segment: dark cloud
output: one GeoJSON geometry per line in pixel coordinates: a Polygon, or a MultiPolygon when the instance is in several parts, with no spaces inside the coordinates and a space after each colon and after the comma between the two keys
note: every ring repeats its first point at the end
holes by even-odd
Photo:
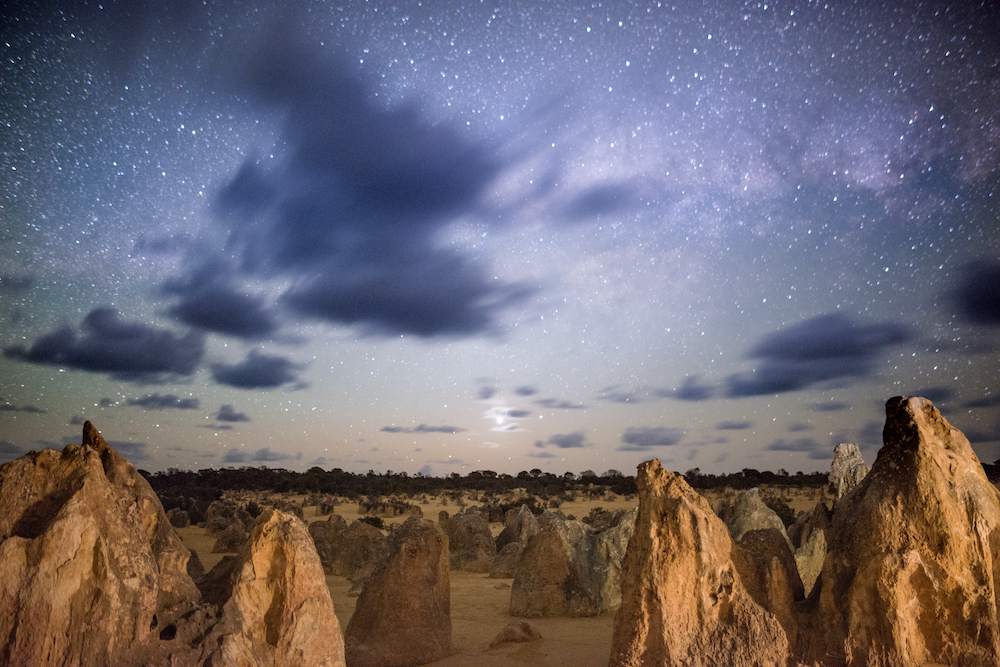
{"type": "Polygon", "coordinates": [[[592,187],[571,202],[566,211],[566,217],[572,220],[586,219],[608,214],[619,213],[626,209],[633,207],[637,202],[636,194],[631,186],[624,184],[600,184],[592,187]]]}
{"type": "Polygon", "coordinates": [[[10,460],[18,457],[25,453],[24,449],[7,440],[0,440],[0,459],[5,460],[10,460]]]}
{"type": "Polygon", "coordinates": [[[1000,394],[988,396],[966,402],[963,407],[968,408],[987,408],[1000,406],[1000,394]]]}
{"type": "Polygon", "coordinates": [[[248,459],[246,452],[238,449],[228,449],[223,456],[221,460],[224,463],[245,463],[248,459]]]}
{"type": "Polygon", "coordinates": [[[231,365],[219,363],[211,364],[212,375],[217,383],[243,389],[266,388],[272,388],[297,381],[297,371],[303,367],[283,357],[267,355],[252,350],[243,362],[231,365]]]}
{"type": "Polygon", "coordinates": [[[622,390],[616,386],[605,388],[598,397],[598,400],[607,401],[620,404],[635,404],[642,403],[643,399],[637,392],[633,391],[622,390]]]}
{"type": "Polygon", "coordinates": [[[579,404],[575,404],[564,400],[553,398],[546,398],[544,399],[538,399],[533,402],[536,404],[551,409],[585,409],[587,405],[579,404]]]}
{"type": "MultiPolygon", "coordinates": [[[[146,452],[147,444],[125,441],[108,441],[109,445],[129,461],[132,462],[139,460],[145,460],[148,458],[146,452]]],[[[78,440],[74,439],[75,444],[79,444],[78,440]]]]}
{"type": "Polygon", "coordinates": [[[244,413],[235,411],[234,406],[230,404],[223,404],[220,407],[215,417],[216,420],[226,422],[249,422],[250,418],[244,413]]]}
{"type": "Polygon", "coordinates": [[[673,446],[680,442],[684,434],[683,429],[662,427],[629,427],[622,436],[623,445],[619,447],[619,451],[644,451],[656,447],[673,446]]]}
{"type": "Polygon", "coordinates": [[[952,399],[954,395],[954,391],[948,387],[938,386],[926,387],[911,393],[910,395],[922,397],[927,399],[936,404],[947,402],[952,399]]]}
{"type": "Polygon", "coordinates": [[[302,42],[292,35],[276,33],[269,44],[260,44],[233,65],[236,92],[283,114],[282,157],[265,165],[249,157],[218,194],[213,205],[221,221],[229,225],[230,247],[237,253],[242,273],[293,279],[279,304],[297,315],[335,323],[358,324],[380,333],[459,336],[494,332],[499,311],[534,290],[496,280],[485,267],[440,244],[440,233],[453,219],[475,212],[488,184],[502,171],[495,149],[473,143],[446,123],[429,123],[413,105],[377,105],[368,89],[339,66],[293,46],[302,42]]]}
{"type": "Polygon", "coordinates": [[[85,371],[108,373],[117,378],[130,381],[161,381],[171,376],[188,376],[194,372],[204,353],[204,335],[193,331],[183,336],[141,323],[123,322],[116,311],[102,306],[93,310],[84,318],[80,333],[69,327],[64,327],[41,337],[28,349],[19,346],[6,348],[3,353],[9,358],[40,364],[65,366],[85,371]]]}
{"type": "Polygon", "coordinates": [[[551,452],[546,451],[536,451],[528,452],[527,456],[535,458],[546,459],[557,458],[557,455],[551,452]]]}
{"type": "Polygon", "coordinates": [[[162,395],[156,394],[150,394],[143,397],[127,400],[127,405],[130,406],[142,407],[146,409],[199,409],[200,403],[199,398],[187,398],[183,399],[175,395],[171,394],[162,395]]]}
{"type": "Polygon", "coordinates": [[[232,284],[228,272],[221,263],[210,262],[196,270],[185,279],[174,279],[167,282],[162,289],[165,294],[178,297],[178,301],[168,309],[169,314],[185,324],[204,330],[247,339],[258,339],[273,334],[279,327],[276,313],[266,305],[263,297],[249,295],[232,284]]]}
{"type": "Polygon", "coordinates": [[[582,448],[587,446],[585,433],[579,432],[578,433],[562,434],[554,434],[545,442],[537,441],[535,444],[536,447],[543,447],[546,445],[552,445],[560,449],[577,448],[582,448]]]}
{"type": "Polygon", "coordinates": [[[858,444],[864,448],[878,448],[882,445],[883,423],[873,420],[868,422],[858,430],[858,444]]]}
{"type": "Polygon", "coordinates": [[[21,406],[17,406],[8,403],[6,404],[0,405],[0,412],[20,412],[38,414],[47,414],[47,410],[42,409],[31,405],[21,406]]]}
{"type": "Polygon", "coordinates": [[[964,435],[966,436],[970,443],[981,443],[996,442],[1000,441],[1000,421],[988,429],[968,428],[963,430],[964,435]]]}
{"type": "Polygon", "coordinates": [[[114,406],[114,401],[109,398],[105,397],[100,399],[98,405],[103,408],[108,408],[114,406]]]}
{"type": "Polygon", "coordinates": [[[785,431],[792,432],[801,432],[805,431],[812,430],[813,427],[809,424],[800,422],[793,422],[788,424],[785,431]]]}
{"type": "Polygon", "coordinates": [[[250,458],[252,461],[263,462],[274,462],[294,458],[289,455],[282,453],[273,451],[266,447],[258,450],[253,453],[250,458]]]}
{"type": "Polygon", "coordinates": [[[537,388],[533,386],[524,385],[518,387],[514,390],[517,395],[525,397],[533,395],[538,392],[537,388]]]}
{"type": "Polygon", "coordinates": [[[489,386],[483,386],[478,390],[477,395],[478,400],[487,400],[493,397],[496,393],[495,387],[489,386]]]}
{"type": "Polygon", "coordinates": [[[78,415],[74,415],[70,418],[69,423],[71,425],[82,425],[86,420],[82,417],[78,415]]]}
{"type": "Polygon", "coordinates": [[[911,332],[901,325],[892,323],[866,324],[855,323],[846,315],[834,313],[817,316],[768,335],[750,352],[750,357],[764,360],[763,365],[753,372],[733,374],[727,378],[729,397],[741,397],[781,393],[802,389],[815,384],[841,378],[862,377],[871,373],[878,355],[891,346],[911,339],[911,332]]]}
{"type": "Polygon", "coordinates": [[[951,295],[960,315],[969,321],[978,324],[995,326],[1000,325],[1000,263],[981,261],[967,265],[963,268],[958,286],[951,295]]]}
{"type": "Polygon", "coordinates": [[[30,276],[14,276],[7,274],[0,276],[0,291],[15,293],[20,293],[25,292],[33,286],[35,281],[34,277],[30,276]]]}
{"type": "Polygon", "coordinates": [[[811,410],[818,412],[834,412],[846,410],[852,407],[848,403],[833,401],[828,401],[830,402],[816,403],[811,406],[811,410]]]}
{"type": "Polygon", "coordinates": [[[749,421],[739,421],[725,420],[716,424],[716,430],[745,430],[751,428],[754,422],[749,421]]]}
{"type": "Polygon", "coordinates": [[[714,393],[714,389],[711,385],[700,384],[698,375],[685,377],[680,387],[673,391],[671,397],[681,400],[692,402],[697,402],[704,401],[712,397],[714,393]]]}
{"type": "Polygon", "coordinates": [[[530,411],[522,409],[509,409],[506,413],[507,418],[519,419],[523,419],[528,417],[532,414],[530,411]]]}
{"type": "Polygon", "coordinates": [[[775,441],[768,445],[767,449],[771,451],[806,453],[810,459],[823,459],[832,458],[832,448],[825,444],[819,442],[812,438],[800,438],[793,440],[786,440],[782,438],[775,441]]]}
{"type": "Polygon", "coordinates": [[[442,433],[453,434],[463,432],[467,429],[459,427],[446,425],[436,426],[421,424],[415,427],[406,427],[386,426],[379,430],[383,432],[394,433],[405,433],[409,434],[416,433],[442,433]]]}

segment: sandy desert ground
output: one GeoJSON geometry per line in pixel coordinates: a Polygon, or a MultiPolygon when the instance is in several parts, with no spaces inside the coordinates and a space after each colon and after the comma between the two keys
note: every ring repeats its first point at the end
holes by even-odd
{"type": "MultiPolygon", "coordinates": [[[[505,644],[491,650],[488,645],[502,628],[518,619],[508,613],[512,579],[490,579],[487,574],[452,571],[450,575],[453,656],[429,664],[439,667],[520,667],[529,666],[605,667],[610,653],[614,615],[609,613],[593,618],[545,618],[527,619],[541,632],[542,640],[520,644],[505,644]]],[[[216,539],[203,528],[192,526],[178,531],[186,546],[197,552],[206,570],[211,569],[225,554],[211,552],[216,539]]],[[[346,578],[329,575],[326,579],[341,627],[345,630],[354,610],[357,598],[348,595],[351,584],[346,578]]],[[[564,502],[559,509],[565,514],[581,518],[588,515],[593,508],[600,507],[606,510],[631,509],[638,501],[615,496],[614,500],[604,499],[564,502]]],[[[776,490],[796,512],[811,509],[818,500],[825,500],[830,507],[830,495],[819,489],[776,490]]],[[[426,504],[420,503],[425,518],[436,520],[441,509],[455,515],[459,508],[453,502],[443,505],[439,499],[430,499],[426,504]]],[[[361,516],[356,503],[345,501],[338,508],[338,513],[350,523],[361,516]]],[[[704,494],[713,503],[727,496],[735,497],[736,492],[729,490],[713,490],[704,494]]],[[[306,521],[326,520],[329,515],[315,515],[316,507],[306,507],[305,512],[306,521]]],[[[406,517],[384,518],[386,524],[402,522],[406,517]]],[[[491,524],[495,536],[503,529],[502,524],[491,524]]],[[[292,499],[303,501],[301,496],[292,499]]]]}

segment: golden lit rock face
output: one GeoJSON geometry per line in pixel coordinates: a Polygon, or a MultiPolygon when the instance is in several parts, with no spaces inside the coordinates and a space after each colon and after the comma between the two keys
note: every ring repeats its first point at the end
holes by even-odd
{"type": "Polygon", "coordinates": [[[840,653],[851,664],[911,666],[927,663],[986,665],[1000,664],[1000,640],[997,617],[1000,570],[1000,494],[989,481],[964,435],[946,421],[928,400],[918,397],[894,397],[887,402],[883,446],[868,476],[838,502],[829,536],[829,552],[822,573],[815,643],[822,637],[826,646],[805,651],[807,659],[840,653]]]}
{"type": "Polygon", "coordinates": [[[0,467],[0,638],[0,665],[79,665],[95,666],[144,665],[179,667],[211,665],[315,665],[337,667],[344,665],[343,641],[318,557],[305,525],[292,516],[278,511],[262,517],[229,573],[219,574],[218,601],[205,601],[186,570],[191,553],[183,546],[147,481],[86,422],[81,445],[29,454],[0,467]]]}
{"type": "Polygon", "coordinates": [[[640,503],[635,529],[628,546],[622,577],[622,602],[615,620],[610,662],[611,666],[670,665],[763,665],[784,666],[788,656],[788,640],[777,619],[749,596],[732,559],[733,543],[726,525],[714,514],[707,501],[690,488],[681,476],[663,470],[657,459],[640,464],[637,479],[640,503]]]}
{"type": "Polygon", "coordinates": [[[89,421],[84,425],[82,445],[28,454],[0,468],[0,569],[4,574],[0,588],[0,634],[7,644],[0,648],[0,664],[70,664],[81,656],[88,665],[116,664],[151,648],[159,641],[160,629],[193,607],[201,596],[185,569],[190,554],[175,534],[154,492],[131,464],[111,448],[89,421]]]}
{"type": "Polygon", "coordinates": [[[319,667],[333,667],[345,665],[343,637],[326,584],[323,568],[305,524],[292,514],[278,510],[270,510],[259,517],[248,543],[243,549],[234,567],[232,593],[223,608],[220,621],[212,633],[218,636],[219,647],[211,656],[212,664],[240,667],[261,664],[276,665],[315,665],[319,667]]]}

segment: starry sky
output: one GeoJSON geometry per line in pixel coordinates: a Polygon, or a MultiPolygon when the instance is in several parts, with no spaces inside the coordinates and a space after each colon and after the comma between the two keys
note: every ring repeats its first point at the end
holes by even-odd
{"type": "Polygon", "coordinates": [[[835,444],[856,441],[870,464],[880,444],[886,398],[922,394],[969,437],[981,460],[1000,459],[1000,127],[1000,12],[992,2],[895,2],[349,2],[178,2],[3,3],[0,89],[0,460],[80,440],[81,423],[90,419],[123,454],[144,470],[253,466],[443,475],[475,471],[626,472],[653,456],[677,471],[827,470],[835,444]]]}

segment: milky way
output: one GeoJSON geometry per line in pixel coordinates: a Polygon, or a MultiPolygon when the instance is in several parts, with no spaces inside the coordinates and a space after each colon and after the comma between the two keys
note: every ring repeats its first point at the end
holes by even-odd
{"type": "Polygon", "coordinates": [[[893,395],[926,395],[968,436],[983,460],[1000,459],[1000,222],[997,214],[1000,15],[990,3],[858,3],[301,3],[291,10],[270,4],[171,2],[72,6],[22,3],[4,13],[0,217],[0,460],[78,440],[81,421],[90,419],[138,466],[149,470],[247,465],[421,473],[622,470],[655,456],[671,469],[822,471],[839,442],[857,442],[870,462],[880,444],[884,401],[893,395]]]}

